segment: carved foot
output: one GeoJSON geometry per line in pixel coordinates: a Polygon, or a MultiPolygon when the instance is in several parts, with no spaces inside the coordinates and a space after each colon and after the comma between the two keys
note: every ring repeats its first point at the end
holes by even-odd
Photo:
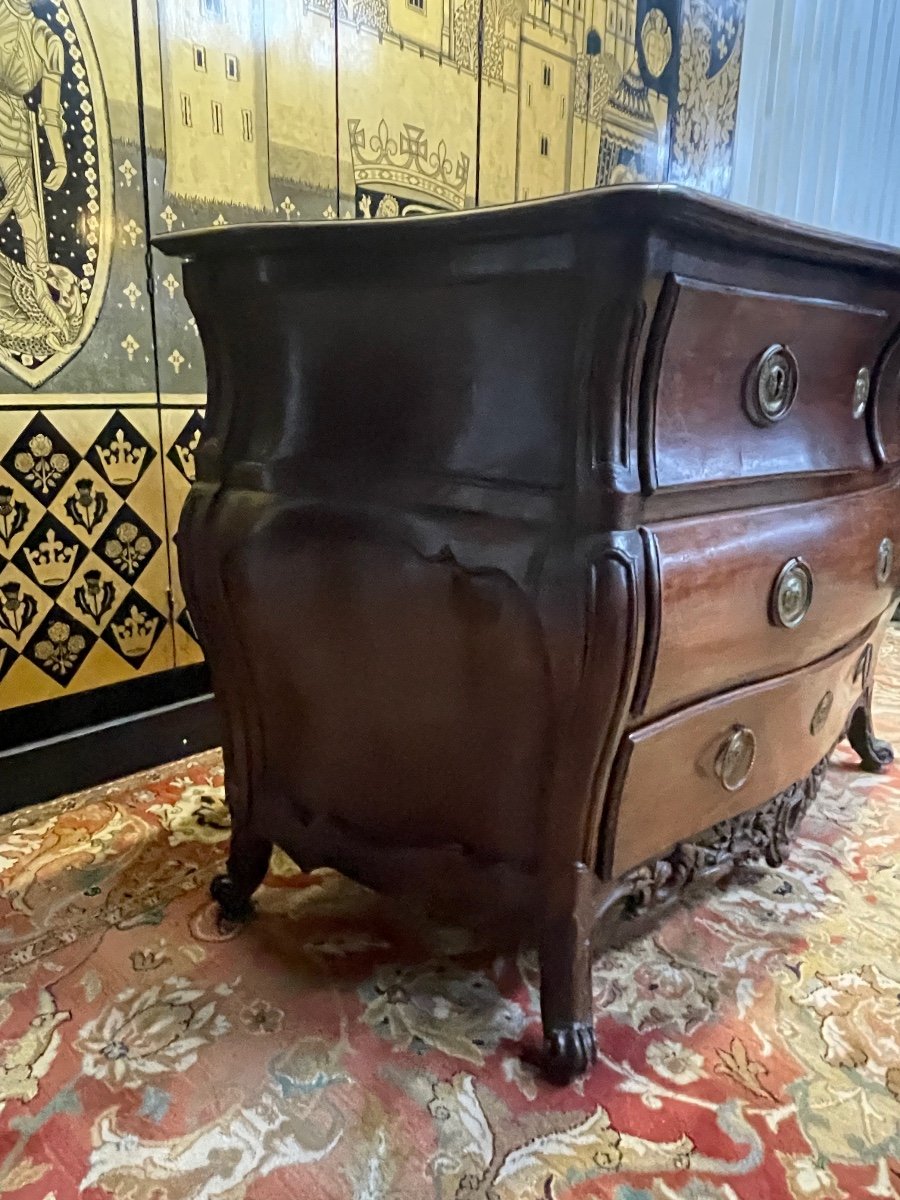
{"type": "Polygon", "coordinates": [[[541,977],[541,1008],[544,1037],[541,1067],[549,1082],[564,1085],[591,1068],[597,1056],[593,1024],[592,963],[592,937],[595,915],[595,877],[584,864],[579,863],[560,873],[556,881],[557,887],[553,895],[554,909],[548,912],[539,950],[541,977]]]}
{"type": "Polygon", "coordinates": [[[250,895],[240,888],[236,882],[227,874],[220,874],[213,879],[210,885],[210,892],[213,898],[219,905],[221,913],[225,920],[231,923],[242,923],[248,920],[253,914],[254,908],[250,895]]]}
{"type": "Polygon", "coordinates": [[[893,762],[894,754],[889,743],[876,737],[872,725],[870,708],[868,701],[864,706],[858,707],[851,717],[847,735],[852,748],[860,758],[861,769],[875,773],[880,772],[893,762]]]}
{"type": "Polygon", "coordinates": [[[597,1051],[594,1026],[576,1021],[562,1027],[555,1028],[545,1033],[541,1065],[545,1077],[552,1083],[562,1086],[569,1084],[574,1078],[587,1072],[597,1062],[597,1051]]]}

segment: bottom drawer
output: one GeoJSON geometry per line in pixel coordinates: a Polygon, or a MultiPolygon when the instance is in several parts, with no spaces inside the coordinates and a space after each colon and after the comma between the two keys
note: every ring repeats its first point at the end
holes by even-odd
{"type": "Polygon", "coordinates": [[[881,621],[875,635],[863,636],[824,660],[773,681],[746,686],[632,731],[623,740],[612,779],[622,781],[617,793],[614,784],[604,823],[600,867],[605,877],[615,877],[639,863],[662,854],[678,842],[696,835],[720,821],[764,804],[807,773],[828,752],[842,733],[849,712],[865,686],[883,626],[881,621]]]}

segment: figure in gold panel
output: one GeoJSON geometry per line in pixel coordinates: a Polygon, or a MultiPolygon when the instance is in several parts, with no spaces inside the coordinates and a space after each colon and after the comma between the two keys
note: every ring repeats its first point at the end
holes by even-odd
{"type": "Polygon", "coordinates": [[[5,194],[0,205],[0,223],[14,217],[19,226],[24,247],[25,267],[4,256],[0,263],[0,329],[5,339],[39,352],[45,343],[49,350],[60,350],[77,336],[83,317],[83,308],[75,274],[64,267],[50,265],[43,202],[43,188],[56,192],[67,177],[60,92],[64,55],[62,39],[52,33],[46,23],[36,18],[28,0],[0,0],[0,174],[5,194]],[[43,128],[52,156],[52,169],[42,180],[38,128],[43,128]],[[39,88],[40,102],[37,115],[25,104],[25,96],[39,88]]]}
{"type": "Polygon", "coordinates": [[[105,282],[104,257],[101,252],[102,181],[106,128],[98,129],[93,93],[100,80],[87,39],[74,31],[81,20],[73,0],[0,0],[0,297],[0,361],[12,373],[36,386],[66,362],[84,341],[92,323],[90,298],[98,282],[105,282]],[[66,140],[72,148],[67,156],[66,140]]]}

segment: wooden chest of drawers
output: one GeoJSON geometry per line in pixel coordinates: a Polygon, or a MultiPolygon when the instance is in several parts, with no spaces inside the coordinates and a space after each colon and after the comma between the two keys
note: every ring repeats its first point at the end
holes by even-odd
{"type": "Polygon", "coordinates": [[[204,342],[210,379],[206,430],[179,533],[181,567],[225,719],[227,792],[234,828],[228,870],[213,887],[227,917],[244,916],[276,842],[306,868],[331,864],[376,887],[409,892],[530,931],[539,943],[547,1071],[562,1081],[587,1068],[595,1055],[590,983],[591,943],[621,919],[632,919],[757,854],[777,864],[822,775],[829,750],[847,732],[866,769],[879,770],[892,755],[870,730],[869,701],[879,642],[900,586],[893,548],[900,534],[900,255],[792,227],[672,188],[620,188],[509,208],[418,220],[229,228],[160,238],[160,247],[185,258],[185,286],[204,342]]]}

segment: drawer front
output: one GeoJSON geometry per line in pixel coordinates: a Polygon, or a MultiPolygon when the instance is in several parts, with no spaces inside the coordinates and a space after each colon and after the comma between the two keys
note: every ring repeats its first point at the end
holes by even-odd
{"type": "Polygon", "coordinates": [[[852,706],[863,690],[875,659],[883,624],[873,638],[858,638],[851,646],[816,664],[777,680],[740,689],[636,730],[624,739],[614,777],[625,778],[616,802],[608,814],[602,844],[607,849],[601,866],[614,877],[645,860],[663,854],[678,841],[689,839],[722,820],[763,805],[794,782],[805,777],[818,760],[828,753],[840,735],[852,706]],[[736,735],[747,741],[723,768],[724,750],[736,735]],[[745,783],[739,781],[751,748],[754,752],[745,783]]]}
{"type": "Polygon", "coordinates": [[[751,680],[774,676],[821,658],[883,612],[900,584],[900,489],[895,486],[828,500],[662,523],[649,531],[659,563],[658,640],[655,666],[644,710],[646,716],[667,712],[687,702],[751,680]]]}
{"type": "Polygon", "coordinates": [[[886,312],[805,298],[753,292],[672,276],[664,293],[662,313],[671,313],[658,364],[652,409],[652,460],[645,465],[648,486],[664,488],[803,472],[832,472],[872,468],[874,461],[866,427],[869,381],[889,332],[886,312]]]}
{"type": "Polygon", "coordinates": [[[607,847],[601,865],[613,877],[726,819],[762,805],[805,775],[828,753],[844,729],[848,714],[867,683],[881,642],[883,621],[872,636],[861,637],[829,658],[779,679],[733,691],[636,730],[624,739],[613,778],[625,780],[607,815],[602,846],[607,847]],[[740,779],[751,752],[753,759],[745,780],[740,779]],[[733,754],[724,758],[729,744],[733,754]]]}

